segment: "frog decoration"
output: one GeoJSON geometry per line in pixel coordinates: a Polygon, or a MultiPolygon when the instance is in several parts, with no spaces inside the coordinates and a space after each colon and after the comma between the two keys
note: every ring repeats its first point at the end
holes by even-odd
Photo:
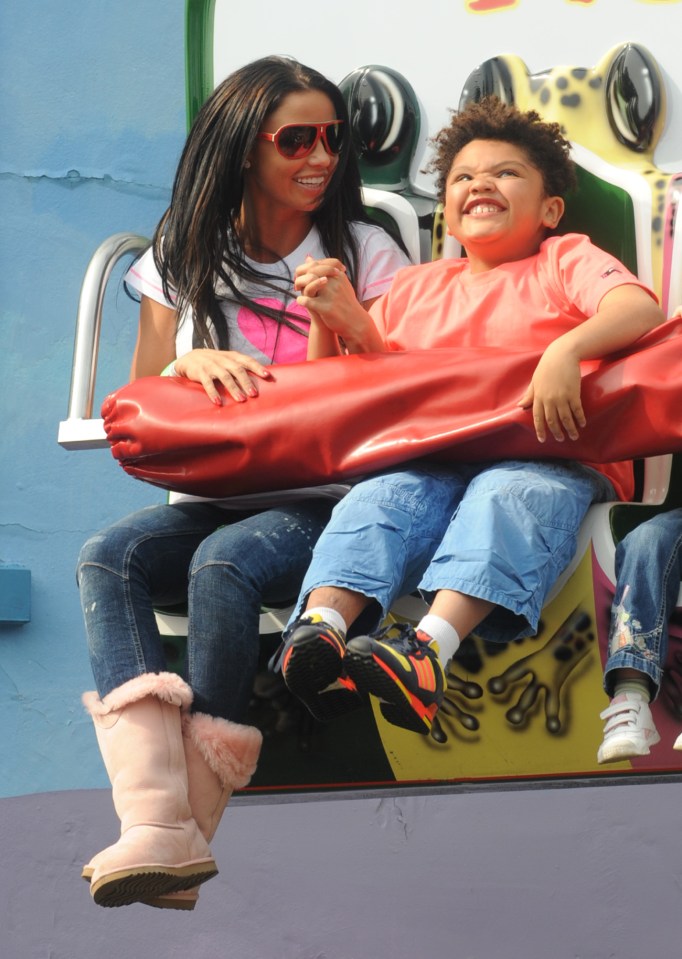
{"type": "MultiPolygon", "coordinates": [[[[523,110],[535,109],[545,120],[559,123],[565,136],[574,143],[614,167],[637,174],[648,189],[651,199],[650,222],[636,238],[636,262],[631,261],[607,239],[593,235],[593,239],[624,259],[627,265],[642,273],[650,271],[651,276],[642,278],[651,281],[666,310],[674,225],[679,190],[674,187],[675,176],[655,167],[654,152],[663,130],[665,119],[665,89],[660,69],[651,53],[639,44],[627,42],[614,47],[593,67],[557,66],[532,74],[521,57],[507,54],[488,59],[473,70],[464,84],[459,103],[460,110],[469,103],[493,94],[523,110]]],[[[442,221],[434,226],[434,258],[442,254],[442,221]]],[[[602,229],[610,226],[602,211],[602,229]]]]}

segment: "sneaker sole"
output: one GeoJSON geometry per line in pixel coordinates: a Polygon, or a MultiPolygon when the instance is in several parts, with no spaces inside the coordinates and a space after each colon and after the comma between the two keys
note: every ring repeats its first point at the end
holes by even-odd
{"type": "Polygon", "coordinates": [[[640,748],[630,741],[615,742],[607,746],[602,746],[598,752],[598,764],[604,764],[617,762],[650,754],[650,747],[655,745],[660,742],[660,736],[657,734],[640,748]]]}
{"type": "Polygon", "coordinates": [[[360,694],[365,693],[377,697],[380,701],[380,710],[385,719],[393,725],[424,735],[430,735],[433,722],[432,717],[423,713],[423,704],[412,695],[384,662],[378,659],[369,651],[365,653],[350,649],[346,651],[345,661],[348,674],[355,683],[360,694]]]}
{"type": "Polygon", "coordinates": [[[291,693],[301,700],[315,718],[324,722],[345,714],[362,706],[362,702],[359,696],[351,690],[340,688],[323,692],[340,680],[343,661],[334,645],[324,640],[317,633],[308,640],[302,640],[292,647],[283,664],[282,673],[286,684],[291,693]]]}

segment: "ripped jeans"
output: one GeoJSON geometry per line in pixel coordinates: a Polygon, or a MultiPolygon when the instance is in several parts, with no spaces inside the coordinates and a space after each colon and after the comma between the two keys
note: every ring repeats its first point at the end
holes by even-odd
{"type": "Polygon", "coordinates": [[[334,501],[322,498],[311,498],[252,513],[223,509],[212,504],[192,503],[152,506],[136,512],[91,537],[81,549],[77,572],[91,664],[97,689],[101,697],[137,675],[167,670],[166,658],[154,615],[154,606],[188,603],[187,680],[194,693],[194,710],[241,722],[251,696],[259,656],[259,621],[261,604],[288,602],[296,596],[312,556],[313,548],[329,517],[334,501]]]}
{"type": "Polygon", "coordinates": [[[682,574],[682,508],[655,515],[632,530],[618,545],[616,551],[616,590],[612,606],[607,659],[604,672],[604,688],[609,696],[613,696],[615,678],[614,671],[623,668],[632,668],[648,676],[654,689],[653,699],[659,692],[668,646],[668,622],[677,602],[682,574]]]}

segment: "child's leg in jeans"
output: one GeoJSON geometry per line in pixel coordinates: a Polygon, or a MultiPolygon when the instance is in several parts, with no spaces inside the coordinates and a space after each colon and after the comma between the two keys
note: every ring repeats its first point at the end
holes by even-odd
{"type": "Polygon", "coordinates": [[[669,619],[676,604],[682,572],[682,509],[658,515],[637,527],[618,544],[616,551],[616,590],[612,607],[607,661],[604,673],[604,687],[613,702],[601,715],[606,721],[604,740],[599,750],[599,762],[612,762],[639,755],[646,755],[659,739],[648,705],[658,694],[667,652],[669,619]]]}
{"type": "Polygon", "coordinates": [[[367,637],[348,643],[348,670],[360,688],[389,702],[394,709],[382,711],[393,723],[428,734],[443,695],[443,670],[462,639],[478,626],[498,640],[506,641],[534,632],[548,592],[575,552],[579,527],[591,503],[614,495],[609,483],[593,471],[572,463],[532,463],[513,461],[481,467],[474,476],[419,586],[426,593],[436,595],[428,615],[421,620],[411,646],[402,635],[398,640],[367,637]]]}
{"type": "Polygon", "coordinates": [[[370,604],[373,623],[387,613],[396,598],[415,589],[441,537],[466,485],[456,470],[434,466],[394,472],[366,480],[354,487],[335,509],[330,522],[316,545],[311,566],[304,581],[296,612],[288,627],[282,661],[283,673],[288,686],[318,718],[327,719],[359,703],[353,683],[348,681],[343,664],[346,630],[370,604]]]}

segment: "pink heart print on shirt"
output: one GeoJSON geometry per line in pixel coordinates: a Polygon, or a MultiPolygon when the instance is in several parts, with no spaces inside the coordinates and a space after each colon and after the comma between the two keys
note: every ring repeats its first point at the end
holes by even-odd
{"type": "MultiPolygon", "coordinates": [[[[308,339],[294,330],[267,317],[259,316],[246,307],[241,307],[238,312],[237,319],[238,326],[243,336],[261,352],[272,359],[273,364],[292,363],[306,360],[308,339]]],[[[310,324],[309,315],[305,309],[294,302],[289,307],[289,312],[301,318],[301,330],[307,334],[310,324]]],[[[259,298],[254,302],[273,309],[281,310],[285,304],[273,298],[259,298]]]]}

